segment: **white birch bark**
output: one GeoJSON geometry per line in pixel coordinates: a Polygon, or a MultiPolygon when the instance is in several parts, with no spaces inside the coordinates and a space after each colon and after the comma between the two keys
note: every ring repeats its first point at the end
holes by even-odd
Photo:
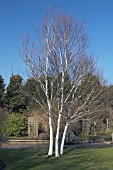
{"type": "MultiPolygon", "coordinates": [[[[64,96],[64,71],[62,67],[62,74],[61,87],[61,100],[59,113],[58,117],[57,126],[56,136],[55,145],[55,156],[58,157],[59,157],[59,132],[60,128],[61,116],[63,110],[64,96]]],[[[62,64],[62,57],[61,59],[61,66],[62,64]]]]}
{"type": "MultiPolygon", "coordinates": [[[[48,156],[51,156],[53,153],[53,133],[52,118],[51,107],[51,103],[49,98],[48,89],[48,76],[47,78],[48,74],[48,69],[49,65],[48,67],[49,63],[49,53],[50,52],[46,51],[46,55],[47,53],[46,58],[46,65],[45,80],[45,84],[46,94],[48,107],[49,113],[48,112],[49,116],[49,123],[50,135],[49,148],[48,152],[48,156]]],[[[48,34],[47,32],[47,36],[46,40],[48,49],[49,49],[48,40],[48,34]]]]}
{"type": "Polygon", "coordinates": [[[57,125],[56,137],[55,144],[55,156],[58,157],[59,157],[59,134],[60,126],[61,114],[59,112],[59,115],[57,125]]]}
{"type": "Polygon", "coordinates": [[[52,156],[53,152],[53,130],[52,123],[52,119],[53,118],[49,117],[49,122],[50,136],[50,140],[49,145],[48,156],[52,156]]]}
{"type": "Polygon", "coordinates": [[[60,148],[60,155],[63,155],[64,144],[67,130],[69,125],[70,124],[66,123],[63,134],[60,148]]]}

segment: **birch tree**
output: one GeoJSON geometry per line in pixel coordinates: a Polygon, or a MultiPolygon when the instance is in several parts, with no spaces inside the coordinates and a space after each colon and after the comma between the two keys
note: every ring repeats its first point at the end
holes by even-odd
{"type": "MultiPolygon", "coordinates": [[[[67,103],[66,104],[66,100],[64,103],[66,111],[66,115],[64,116],[65,120],[65,125],[61,143],[60,150],[60,155],[64,154],[63,153],[63,150],[66,134],[68,127],[70,124],[75,123],[79,120],[87,118],[92,119],[96,117],[99,117],[99,113],[103,112],[102,111],[103,105],[103,86],[105,83],[105,82],[102,77],[99,73],[94,71],[95,69],[90,65],[92,68],[90,68],[96,76],[92,75],[92,73],[88,74],[83,79],[82,77],[82,82],[80,79],[80,83],[78,87],[78,82],[75,86],[73,93],[69,93],[68,96],[71,95],[71,96],[67,103]]],[[[84,65],[85,67],[85,62],[84,65]]],[[[67,98],[66,99],[67,101],[67,98]]]]}
{"type": "MultiPolygon", "coordinates": [[[[88,37],[84,28],[83,24],[79,21],[68,15],[56,11],[53,13],[47,13],[42,22],[35,30],[36,35],[34,40],[27,35],[23,38],[22,42],[22,46],[21,55],[24,61],[29,68],[32,76],[33,76],[39,85],[45,96],[46,100],[45,101],[39,93],[41,100],[34,99],[40,107],[44,109],[47,113],[49,118],[50,138],[50,143],[49,148],[48,155],[53,155],[53,118],[57,117],[56,131],[55,146],[55,156],[58,157],[59,155],[59,138],[61,119],[63,116],[66,120],[66,124],[62,141],[61,148],[61,155],[62,153],[66,131],[69,124],[80,117],[80,111],[86,108],[86,104],[91,106],[92,101],[96,99],[96,97],[91,100],[91,98],[96,93],[94,88],[86,95],[86,99],[80,103],[76,111],[72,113],[73,108],[78,104],[78,100],[82,98],[85,93],[85,87],[78,95],[77,93],[81,85],[86,79],[90,73],[95,74],[94,67],[94,63],[92,58],[86,52],[88,45],[88,37]],[[67,117],[64,114],[64,112],[68,106],[67,117]],[[43,77],[43,82],[41,77],[43,77]]],[[[86,87],[88,90],[88,85],[90,81],[88,78],[86,87]]],[[[98,91],[97,94],[98,97],[98,91]]]]}

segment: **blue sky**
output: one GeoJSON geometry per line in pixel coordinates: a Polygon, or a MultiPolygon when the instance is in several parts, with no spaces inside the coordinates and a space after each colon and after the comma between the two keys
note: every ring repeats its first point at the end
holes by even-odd
{"type": "Polygon", "coordinates": [[[33,33],[34,27],[36,24],[41,22],[41,19],[49,6],[57,5],[58,8],[68,14],[72,15],[76,18],[82,20],[85,24],[90,36],[90,51],[96,56],[98,63],[99,68],[103,71],[105,78],[108,79],[109,83],[113,84],[113,0],[0,0],[0,73],[4,79],[7,85],[10,77],[13,71],[14,74],[19,74],[25,78],[26,71],[25,66],[19,54],[19,50],[21,47],[21,35],[25,33],[33,33]]]}

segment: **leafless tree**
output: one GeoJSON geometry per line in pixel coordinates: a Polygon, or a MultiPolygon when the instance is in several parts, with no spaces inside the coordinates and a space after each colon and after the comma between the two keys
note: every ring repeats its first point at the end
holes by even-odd
{"type": "MultiPolygon", "coordinates": [[[[90,59],[91,63],[89,65],[90,69],[91,69],[89,73],[85,76],[81,78],[83,79],[76,83],[75,81],[75,84],[74,91],[68,95],[72,95],[71,96],[68,101],[69,102],[64,101],[64,107],[66,110],[66,114],[64,117],[65,121],[65,125],[63,135],[60,149],[60,153],[61,155],[63,154],[63,150],[65,138],[68,126],[73,123],[84,118],[92,119],[96,117],[96,118],[99,117],[99,113],[103,112],[102,111],[103,105],[104,104],[102,98],[103,100],[103,86],[105,83],[105,81],[103,79],[101,74],[98,73],[100,72],[94,72],[96,71],[94,65],[92,65],[93,61],[94,60],[90,59]],[[94,75],[95,73],[95,77],[94,75]],[[79,83],[79,87],[78,85],[79,83]]],[[[74,82],[73,84],[71,89],[73,88],[74,82]]],[[[85,68],[88,68],[88,64],[87,67],[85,68]]],[[[85,62],[84,65],[85,67],[85,62]]],[[[67,98],[66,99],[67,101],[67,98]]]]}
{"type": "Polygon", "coordinates": [[[32,75],[35,79],[39,85],[45,96],[46,100],[45,100],[40,96],[41,100],[34,99],[38,104],[42,108],[46,111],[49,117],[50,138],[50,142],[48,155],[53,155],[53,127],[52,122],[54,117],[54,113],[57,113],[56,135],[55,144],[55,156],[58,157],[59,155],[59,136],[61,119],[62,115],[66,120],[66,124],[62,140],[60,154],[63,154],[63,148],[65,137],[66,131],[69,124],[79,119],[84,115],[92,113],[94,112],[90,112],[89,106],[93,105],[94,101],[96,105],[96,102],[101,90],[97,90],[96,86],[92,83],[93,86],[91,86],[91,76],[96,75],[100,79],[98,72],[96,70],[93,58],[86,53],[86,50],[88,46],[88,37],[85,31],[83,24],[79,21],[68,15],[56,11],[53,13],[49,12],[47,14],[38,28],[36,28],[36,36],[33,41],[28,35],[23,38],[22,42],[22,46],[21,55],[24,61],[29,68],[32,75]],[[81,91],[82,84],[86,82],[84,87],[81,91]],[[66,112],[67,110],[67,114],[63,114],[65,109],[66,112]]]}

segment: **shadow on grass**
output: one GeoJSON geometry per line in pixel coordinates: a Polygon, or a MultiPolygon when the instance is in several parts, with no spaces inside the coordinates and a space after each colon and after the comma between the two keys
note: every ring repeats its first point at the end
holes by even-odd
{"type": "Polygon", "coordinates": [[[0,170],[4,170],[6,166],[5,162],[1,160],[0,161],[0,170]]]}
{"type": "Polygon", "coordinates": [[[85,148],[87,149],[81,148],[82,149],[66,148],[64,151],[64,155],[60,157],[57,158],[53,156],[51,157],[45,157],[47,152],[47,149],[43,148],[44,149],[38,148],[40,149],[4,149],[0,150],[0,159],[4,161],[6,165],[6,166],[5,170],[40,170],[44,169],[49,170],[73,170],[88,170],[92,169],[93,170],[98,169],[102,169],[102,170],[110,168],[109,166],[113,167],[112,158],[113,153],[112,149],[108,148],[85,148]]]}

